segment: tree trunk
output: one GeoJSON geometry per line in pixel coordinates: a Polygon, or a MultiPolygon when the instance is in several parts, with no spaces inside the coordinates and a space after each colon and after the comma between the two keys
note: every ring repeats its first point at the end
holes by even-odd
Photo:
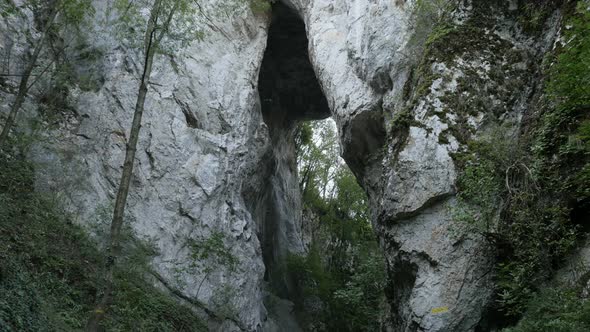
{"type": "Polygon", "coordinates": [[[30,60],[22,75],[17,94],[14,104],[12,106],[1,133],[0,134],[0,147],[2,147],[7,139],[10,131],[16,120],[17,115],[25,99],[27,93],[31,86],[28,85],[31,74],[35,66],[48,34],[50,28],[57,15],[58,9],[54,7],[45,26],[41,36],[38,41],[30,60]]]}
{"type": "Polygon", "coordinates": [[[163,37],[167,31],[173,15],[177,8],[177,2],[168,15],[166,22],[162,25],[160,33],[157,35],[157,21],[161,13],[162,7],[162,0],[156,0],[153,4],[146,32],[144,66],[134,113],[129,140],[126,147],[126,152],[121,180],[119,186],[114,209],[113,218],[111,223],[109,245],[107,249],[107,257],[105,267],[105,276],[102,298],[97,304],[87,324],[86,329],[89,332],[94,332],[99,331],[100,326],[100,322],[104,317],[107,308],[111,301],[114,284],[114,270],[118,259],[120,255],[121,247],[120,235],[124,219],[125,206],[129,191],[130,182],[132,177],[134,162],[141,125],[141,122],[154,58],[156,50],[163,37]]]}

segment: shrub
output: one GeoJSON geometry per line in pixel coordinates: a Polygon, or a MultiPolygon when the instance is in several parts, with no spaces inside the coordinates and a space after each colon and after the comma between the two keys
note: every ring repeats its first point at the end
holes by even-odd
{"type": "Polygon", "coordinates": [[[503,330],[506,332],[581,332],[590,331],[590,301],[579,296],[577,289],[548,288],[542,291],[531,300],[528,306],[527,313],[517,326],[503,330]]]}
{"type": "Polygon", "coordinates": [[[587,215],[590,183],[589,167],[590,146],[588,142],[588,106],[590,102],[590,65],[587,60],[590,56],[590,13],[587,9],[588,1],[579,1],[565,12],[569,13],[564,25],[564,40],[569,41],[550,58],[553,64],[546,69],[545,97],[538,103],[539,107],[517,137],[506,137],[507,130],[500,127],[487,137],[470,143],[466,153],[457,154],[456,160],[461,169],[458,181],[458,203],[454,211],[456,220],[462,221],[472,230],[480,232],[496,243],[499,250],[499,257],[497,269],[497,306],[508,318],[517,318],[522,314],[541,283],[547,279],[562,257],[576,246],[581,221],[575,214],[587,215]]]}
{"type": "MultiPolygon", "coordinates": [[[[98,286],[97,275],[103,265],[101,253],[95,241],[78,225],[72,222],[71,216],[61,208],[54,195],[35,192],[33,187],[35,167],[21,155],[0,152],[0,324],[2,331],[70,331],[83,328],[93,307],[98,286]]],[[[114,302],[105,321],[105,328],[109,331],[190,331],[207,330],[191,309],[180,304],[169,295],[156,288],[145,277],[148,267],[149,247],[137,241],[128,247],[124,267],[116,271],[114,302]]]]}

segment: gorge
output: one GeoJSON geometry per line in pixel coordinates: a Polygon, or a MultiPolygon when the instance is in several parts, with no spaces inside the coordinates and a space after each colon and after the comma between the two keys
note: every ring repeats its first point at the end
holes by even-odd
{"type": "MultiPolygon", "coordinates": [[[[335,331],[324,313],[348,310],[346,301],[329,303],[320,295],[324,284],[313,270],[344,250],[344,281],[329,286],[328,296],[353,296],[355,276],[370,279],[361,260],[376,259],[369,273],[380,292],[358,317],[370,317],[371,323],[355,323],[355,313],[342,316],[343,330],[463,332],[472,331],[585,331],[590,313],[586,236],[590,212],[590,63],[590,2],[586,0],[375,0],[198,1],[190,26],[172,25],[171,34],[189,31],[192,39],[158,49],[149,85],[125,217],[123,257],[113,308],[106,316],[105,330],[188,331],[335,331]],[[325,194],[314,197],[326,205],[317,209],[304,194],[300,169],[302,127],[310,122],[333,118],[341,157],[360,186],[362,204],[367,206],[372,234],[359,236],[364,247],[343,243],[343,234],[326,235],[322,223],[330,202],[325,194]],[[323,314],[311,323],[314,310],[323,314]],[[320,263],[309,265],[312,253],[320,263]],[[543,302],[561,309],[539,307],[543,302]],[[537,316],[545,310],[555,315],[537,316]]],[[[121,1],[89,1],[92,7],[83,26],[60,25],[51,30],[35,69],[32,83],[7,143],[0,148],[0,331],[81,330],[97,295],[112,210],[127,144],[143,56],[134,39],[120,35],[121,1]]],[[[0,5],[0,125],[4,124],[16,97],[20,76],[47,19],[43,6],[26,0],[12,0],[0,5]]],[[[335,187],[333,197],[341,190],[334,179],[323,183],[335,187]]],[[[348,211],[341,219],[364,219],[348,211]]],[[[138,18],[150,14],[139,9],[138,18]]],[[[153,2],[141,0],[146,9],[153,2]]],[[[371,297],[361,291],[357,298],[371,297]]]]}

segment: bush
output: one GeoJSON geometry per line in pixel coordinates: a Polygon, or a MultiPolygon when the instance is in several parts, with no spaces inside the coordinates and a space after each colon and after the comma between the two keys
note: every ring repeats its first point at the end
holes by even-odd
{"type": "Polygon", "coordinates": [[[574,289],[549,288],[542,291],[531,300],[528,306],[527,313],[516,327],[505,329],[504,332],[581,332],[590,331],[590,301],[579,296],[578,291],[574,289]]]}
{"type": "Polygon", "coordinates": [[[503,131],[499,127],[490,137],[470,143],[468,153],[456,156],[462,165],[462,171],[458,179],[457,205],[453,209],[454,219],[467,226],[468,230],[478,232],[486,236],[497,245],[500,255],[497,267],[497,283],[498,309],[512,319],[523,313],[530,298],[536,290],[539,283],[550,275],[549,272],[564,255],[576,245],[576,226],[569,221],[569,211],[562,200],[554,199],[554,195],[543,174],[534,172],[530,166],[533,162],[524,149],[503,135],[503,131]]]}
{"type": "Polygon", "coordinates": [[[458,181],[458,204],[454,210],[455,218],[469,229],[483,233],[496,244],[499,251],[499,259],[497,269],[497,308],[513,320],[522,314],[541,283],[548,278],[564,256],[575,247],[580,228],[585,226],[584,216],[589,212],[590,164],[590,145],[588,139],[588,106],[590,102],[590,65],[587,60],[590,56],[590,14],[587,0],[570,3],[565,11],[569,17],[564,21],[564,38],[568,43],[555,51],[555,55],[548,58],[552,64],[546,69],[545,97],[538,103],[539,107],[524,126],[519,137],[505,137],[508,130],[499,126],[487,137],[468,144],[467,152],[456,155],[456,160],[461,169],[458,181]]]}
{"type": "MultiPolygon", "coordinates": [[[[97,277],[103,265],[102,254],[97,245],[80,226],[74,223],[68,213],[62,209],[53,195],[34,192],[34,165],[17,154],[0,153],[0,331],[71,331],[83,328],[94,305],[96,293],[99,288],[97,277]]],[[[190,308],[181,305],[167,294],[154,287],[145,277],[148,271],[146,246],[138,242],[131,245],[122,268],[116,271],[114,302],[106,316],[105,327],[108,331],[189,331],[206,330],[201,321],[190,308]]]]}

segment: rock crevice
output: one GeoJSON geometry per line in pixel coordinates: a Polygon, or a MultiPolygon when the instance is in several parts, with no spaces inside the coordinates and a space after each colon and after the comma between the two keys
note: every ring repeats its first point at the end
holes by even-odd
{"type": "MultiPolygon", "coordinates": [[[[337,124],[343,156],[368,194],[373,217],[372,222],[387,259],[390,282],[387,293],[389,308],[384,325],[386,331],[470,332],[484,320],[492,297],[494,250],[484,238],[474,234],[453,238],[453,206],[458,171],[453,157],[470,139],[485,136],[489,123],[502,123],[518,131],[523,114],[527,111],[542,59],[558,35],[558,11],[538,35],[527,35],[520,26],[513,9],[520,1],[461,0],[449,17],[448,27],[431,35],[432,24],[421,27],[418,1],[385,1],[283,0],[273,6],[272,15],[255,14],[245,3],[223,18],[210,17],[216,29],[175,56],[158,56],[154,66],[127,211],[131,228],[139,239],[151,241],[160,254],[153,260],[153,268],[165,286],[211,311],[230,313],[228,319],[216,318],[210,328],[225,331],[294,330],[296,323],[281,327],[280,318],[270,316],[263,299],[271,288],[279,297],[288,298],[292,290],[284,266],[287,255],[305,251],[302,239],[302,201],[297,179],[295,136],[298,122],[333,117],[337,124]],[[224,248],[237,262],[233,268],[212,261],[196,263],[188,244],[211,238],[220,233],[224,248]]],[[[43,101],[36,98],[50,82],[40,81],[25,102],[22,125],[29,119],[39,119],[46,130],[30,150],[30,158],[44,167],[37,178],[37,190],[60,192],[67,206],[90,228],[97,225],[100,211],[108,209],[118,183],[137,84],[137,51],[117,39],[113,27],[104,26],[109,1],[95,0],[96,14],[92,29],[80,32],[81,45],[66,49],[67,58],[84,59],[73,64],[73,71],[92,77],[96,84],[89,88],[72,81],[59,124],[55,125],[40,112],[43,101]],[[83,55],[95,49],[100,60],[83,55]]],[[[24,37],[15,34],[14,38],[0,38],[0,50],[24,59],[24,37]]],[[[0,17],[0,28],[16,32],[33,25],[33,12],[15,21],[0,17]]],[[[12,97],[13,80],[1,79],[0,110],[5,115],[12,97]]],[[[12,74],[21,64],[17,60],[5,69],[12,74]]],[[[204,11],[215,7],[216,1],[203,1],[204,11]]],[[[288,300],[277,311],[290,313],[288,300]]]]}

